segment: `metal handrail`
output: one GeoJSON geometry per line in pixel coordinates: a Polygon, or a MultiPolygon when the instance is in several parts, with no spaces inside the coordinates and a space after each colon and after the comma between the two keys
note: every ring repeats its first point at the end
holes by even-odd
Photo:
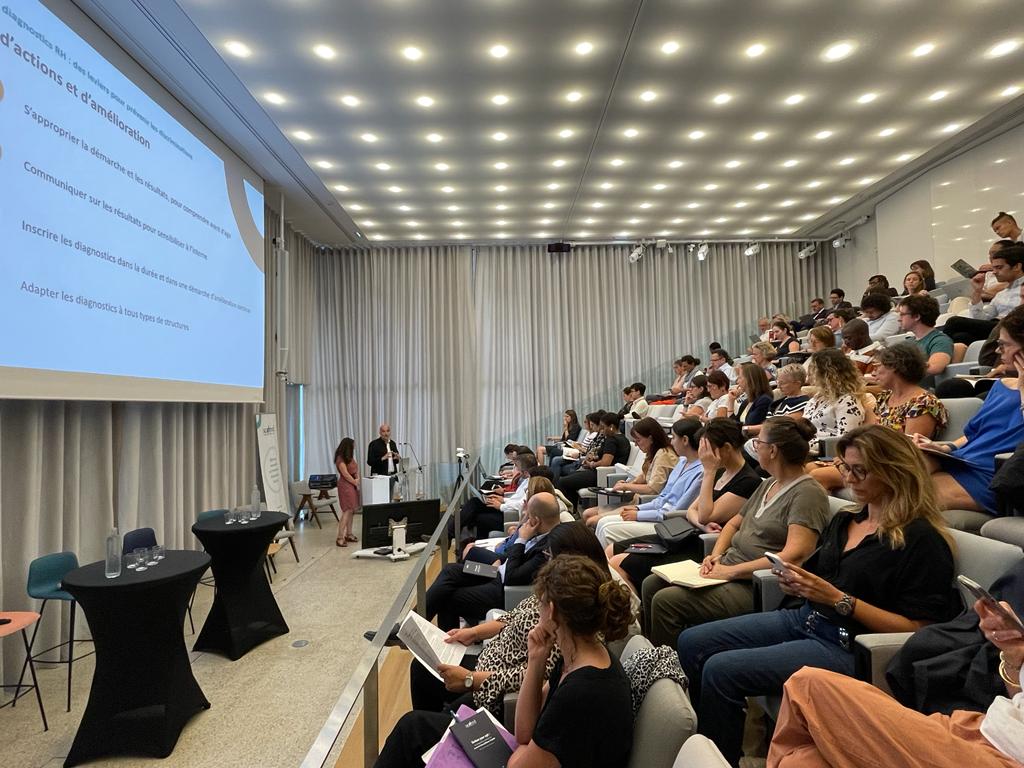
{"type": "Polygon", "coordinates": [[[460,530],[461,507],[467,497],[470,484],[480,470],[480,459],[476,458],[466,476],[460,479],[445,512],[383,621],[369,647],[365,652],[301,764],[302,768],[323,768],[340,735],[362,694],[363,710],[363,740],[364,766],[369,768],[378,758],[379,729],[378,676],[379,659],[391,630],[404,614],[412,592],[416,589],[416,610],[422,614],[425,610],[426,570],[435,547],[440,542],[442,564],[447,564],[449,543],[447,533],[448,521],[454,517],[456,533],[460,530]]]}

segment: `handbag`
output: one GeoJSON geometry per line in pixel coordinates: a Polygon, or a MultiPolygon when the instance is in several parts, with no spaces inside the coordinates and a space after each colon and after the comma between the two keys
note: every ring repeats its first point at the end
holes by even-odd
{"type": "Polygon", "coordinates": [[[700,530],[696,528],[684,517],[673,517],[655,523],[655,533],[664,545],[671,550],[680,547],[691,538],[699,534],[700,530]]]}

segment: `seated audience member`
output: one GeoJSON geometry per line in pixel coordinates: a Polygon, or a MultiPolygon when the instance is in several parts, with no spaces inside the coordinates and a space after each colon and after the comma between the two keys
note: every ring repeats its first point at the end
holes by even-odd
{"type": "Polygon", "coordinates": [[[805,327],[810,328],[824,323],[829,311],[822,298],[813,298],[810,303],[810,313],[809,324],[805,327]]]}
{"type": "Polygon", "coordinates": [[[928,451],[926,457],[942,508],[979,511],[996,514],[996,499],[989,486],[995,470],[995,456],[1000,453],[1011,452],[1024,440],[1024,421],[1021,416],[1024,405],[1024,388],[1021,381],[1024,376],[1024,307],[1019,307],[1008,314],[999,326],[999,347],[1003,365],[1016,371],[1016,378],[1001,379],[994,384],[979,410],[966,425],[963,436],[952,442],[933,442],[926,436],[914,435],[914,441],[928,451]],[[947,454],[956,460],[949,460],[941,455],[947,454]]]}
{"type": "Polygon", "coordinates": [[[698,372],[698,367],[701,361],[690,355],[685,355],[674,362],[673,367],[676,376],[670,388],[670,392],[676,395],[683,395],[693,378],[698,372]]]}
{"type": "MultiPolygon", "coordinates": [[[[803,413],[810,397],[801,392],[806,382],[806,371],[803,365],[793,363],[783,367],[778,374],[778,389],[782,396],[771,403],[768,410],[768,417],[779,416],[785,416],[797,420],[803,419],[803,413]]],[[[760,432],[762,425],[752,425],[744,427],[742,431],[745,436],[757,436],[760,432]]],[[[750,456],[756,459],[756,453],[752,444],[749,440],[744,448],[750,456]]]]}
{"type": "MultiPolygon", "coordinates": [[[[463,702],[473,708],[486,707],[500,719],[503,715],[503,698],[506,693],[516,693],[521,685],[527,662],[527,636],[539,620],[537,597],[531,595],[510,611],[494,620],[448,631],[448,642],[470,646],[490,640],[478,657],[465,656],[462,666],[442,665],[437,669],[444,679],[440,681],[413,658],[410,665],[410,687],[413,709],[440,713],[448,704],[453,711],[463,702]],[[471,677],[472,681],[467,688],[466,681],[471,677]]],[[[580,522],[558,524],[547,536],[552,559],[568,554],[588,557],[612,579],[606,556],[590,531],[580,522]]],[[[548,673],[561,656],[557,645],[549,656],[547,668],[548,673]]]]}
{"type": "Polygon", "coordinates": [[[634,401],[640,398],[640,393],[635,391],[632,384],[623,388],[622,393],[623,404],[617,413],[621,420],[630,415],[634,401]]]}
{"type": "MultiPolygon", "coordinates": [[[[816,326],[809,331],[807,339],[807,351],[813,354],[824,349],[834,348],[836,345],[836,338],[834,332],[827,326],[816,326]]],[[[805,368],[809,366],[809,357],[803,363],[805,368]]]]}
{"type": "MultiPolygon", "coordinates": [[[[717,531],[735,515],[760,484],[762,479],[745,461],[742,451],[742,436],[739,425],[733,420],[722,418],[709,422],[702,433],[698,448],[698,457],[704,470],[697,496],[686,511],[686,517],[690,524],[701,531],[717,531]]],[[[609,554],[613,568],[617,568],[637,593],[654,566],[695,557],[700,553],[700,540],[695,536],[676,549],[670,548],[666,554],[641,554],[624,552],[632,543],[660,543],[656,535],[613,542],[609,554]]]]}
{"type": "Polygon", "coordinates": [[[597,485],[597,467],[610,467],[620,463],[624,464],[628,461],[631,450],[630,442],[619,430],[619,415],[605,411],[600,418],[603,437],[598,457],[594,457],[593,452],[583,461],[581,467],[573,473],[560,478],[556,486],[574,506],[579,503],[579,491],[585,488],[597,485]]]}
{"type": "MultiPolygon", "coordinates": [[[[925,359],[919,348],[913,343],[905,342],[880,350],[877,356],[879,364],[874,377],[883,390],[877,395],[874,411],[876,423],[909,435],[920,434],[932,438],[947,424],[948,416],[945,406],[934,394],[922,388],[918,383],[925,368],[925,359]]],[[[831,463],[812,470],[812,476],[831,493],[843,487],[843,478],[838,468],[831,463]]]]}
{"type": "Polygon", "coordinates": [[[992,230],[1000,239],[1004,239],[1016,242],[1024,242],[1024,235],[1021,228],[1011,214],[1000,211],[991,223],[992,230]]]}
{"type": "Polygon", "coordinates": [[[712,370],[707,376],[707,389],[713,401],[708,407],[703,419],[706,421],[715,418],[725,417],[729,415],[728,395],[731,383],[729,378],[722,370],[712,370]]]}
{"type": "Polygon", "coordinates": [[[561,455],[563,447],[571,441],[578,440],[582,428],[579,422],[577,412],[571,408],[563,412],[563,430],[561,435],[547,436],[548,443],[537,447],[535,454],[539,464],[543,464],[547,455],[553,458],[561,455]]]}
{"type": "Polygon", "coordinates": [[[774,345],[769,342],[757,342],[751,346],[750,351],[753,363],[762,368],[770,381],[774,381],[777,373],[777,369],[773,362],[777,354],[774,345]]]}
{"type": "Polygon", "coordinates": [[[804,471],[813,429],[805,422],[778,417],[768,420],[755,442],[759,464],[769,476],[724,527],[711,554],[702,561],[701,576],[727,580],[726,584],[695,589],[670,585],[655,574],[648,576],[642,584],[643,611],[642,618],[645,634],[654,645],[674,645],[681,631],[690,626],[751,612],[753,608],[751,578],[755,570],[771,568],[771,563],[763,556],[765,551],[777,552],[787,562],[801,563],[813,552],[831,514],[825,492],[804,471]]]}
{"type": "Polygon", "coordinates": [[[761,341],[768,341],[771,322],[771,318],[765,317],[760,317],[758,320],[758,333],[761,341]]]}
{"type": "Polygon", "coordinates": [[[831,310],[844,309],[851,309],[852,305],[850,302],[845,300],[845,291],[839,288],[833,288],[829,295],[831,310]]]}
{"type": "Polygon", "coordinates": [[[692,417],[686,417],[676,421],[672,426],[671,446],[679,458],[661,492],[653,499],[634,505],[617,507],[612,514],[599,519],[596,530],[597,536],[602,545],[654,533],[654,524],[677,512],[681,516],[694,499],[699,489],[703,467],[697,455],[698,435],[702,427],[700,420],[692,417]]]}
{"type": "Polygon", "coordinates": [[[886,338],[899,333],[899,316],[893,309],[892,301],[888,296],[877,292],[870,292],[862,299],[861,306],[862,319],[868,324],[869,336],[872,341],[884,342],[886,338]]]}
{"type": "Polygon", "coordinates": [[[746,697],[779,694],[785,681],[801,667],[812,666],[852,675],[854,671],[853,638],[863,632],[911,632],[928,623],[945,620],[956,613],[956,601],[951,585],[954,574],[954,561],[948,533],[941,517],[927,470],[909,438],[890,429],[875,425],[853,430],[839,441],[840,465],[857,500],[865,506],[860,512],[842,511],[833,516],[820,538],[820,546],[801,567],[786,563],[779,578],[783,591],[800,599],[799,606],[726,619],[686,629],[679,637],[678,649],[682,666],[690,681],[690,694],[697,713],[700,732],[714,741],[731,765],[736,765],[740,757],[746,697]]]}
{"type": "Polygon", "coordinates": [[[826,349],[813,355],[809,368],[810,384],[817,388],[817,392],[811,397],[804,410],[804,418],[811,422],[817,431],[813,445],[814,450],[819,439],[838,437],[848,431],[865,423],[871,423],[873,417],[863,379],[851,361],[838,350],[826,349]]]}
{"type": "MultiPolygon", "coordinates": [[[[767,760],[768,768],[801,768],[805,766],[834,766],[838,768],[866,768],[927,765],[931,768],[1017,768],[1024,762],[1021,685],[1020,672],[1024,656],[1024,640],[1016,623],[979,600],[974,604],[984,636],[999,653],[998,670],[985,670],[1002,693],[991,700],[987,712],[959,710],[928,715],[906,708],[877,687],[833,672],[806,667],[798,671],[785,683],[782,704],[767,760]]],[[[1013,608],[1006,602],[1001,605],[1014,617],[1013,608]]]]}
{"type": "Polygon", "coordinates": [[[582,439],[577,441],[569,440],[567,446],[562,448],[560,455],[552,458],[550,464],[553,483],[557,481],[563,474],[568,474],[578,469],[582,461],[593,447],[599,436],[599,423],[600,411],[587,414],[584,418],[583,428],[580,434],[582,439]]]}
{"type": "Polygon", "coordinates": [[[686,390],[686,394],[680,408],[686,407],[680,415],[692,416],[698,418],[703,418],[707,413],[713,401],[708,389],[706,376],[702,374],[694,376],[686,390]]]}
{"type": "Polygon", "coordinates": [[[916,342],[926,358],[926,376],[933,376],[943,372],[952,360],[953,343],[949,336],[934,327],[939,315],[939,304],[932,296],[917,294],[903,299],[899,305],[900,332],[913,333],[916,342]]]}
{"type": "Polygon", "coordinates": [[[860,351],[868,347],[873,343],[870,338],[869,331],[866,321],[856,318],[844,324],[841,331],[842,341],[842,348],[848,354],[864,354],[860,351]]]}
{"type": "Polygon", "coordinates": [[[905,296],[921,294],[927,295],[928,291],[925,287],[924,279],[917,271],[911,271],[906,274],[904,280],[904,289],[901,295],[905,296]]]}
{"type": "Polygon", "coordinates": [[[637,419],[645,417],[649,410],[649,405],[645,397],[646,389],[646,385],[640,382],[635,382],[629,386],[631,401],[631,406],[627,414],[633,418],[637,419]]]}
{"type": "MultiPolygon", "coordinates": [[[[893,297],[897,295],[896,289],[890,287],[889,282],[886,276],[882,274],[877,274],[870,277],[868,281],[868,285],[864,293],[864,297],[873,292],[881,293],[893,297]]],[[[863,308],[863,300],[862,302],[862,310],[863,308]]]]}
{"type": "MultiPolygon", "coordinates": [[[[623,639],[632,620],[628,590],[609,579],[607,572],[586,557],[566,554],[547,563],[537,575],[535,586],[538,620],[527,636],[527,659],[516,708],[515,736],[519,744],[508,762],[509,768],[540,766],[593,766],[597,768],[619,768],[627,763],[632,744],[633,715],[630,683],[617,659],[609,653],[603,642],[623,639]],[[555,647],[567,649],[568,658],[558,657],[549,669],[555,647]]],[[[442,737],[452,718],[442,713],[412,712],[403,716],[390,734],[375,764],[376,768],[415,768],[423,765],[422,755],[442,737]]]]}
{"type": "Polygon", "coordinates": [[[962,358],[967,345],[975,341],[987,339],[999,320],[1021,304],[1024,287],[1024,245],[1016,244],[992,252],[989,260],[992,267],[991,273],[1002,283],[1006,283],[1007,287],[997,292],[990,302],[984,304],[982,295],[985,285],[985,273],[980,272],[971,279],[972,289],[969,308],[970,317],[953,316],[947,319],[943,332],[950,336],[957,345],[962,345],[961,351],[954,355],[954,362],[962,358]]]}
{"type": "Polygon", "coordinates": [[[519,520],[503,526],[507,535],[505,539],[491,548],[482,547],[470,542],[464,545],[461,555],[461,559],[497,565],[506,559],[508,550],[516,541],[520,527],[529,521],[528,505],[531,498],[539,493],[547,493],[554,496],[559,506],[560,522],[571,522],[575,520],[571,513],[571,506],[562,494],[554,488],[550,475],[550,471],[547,467],[539,466],[530,471],[530,475],[524,508],[519,520]]]}
{"type": "Polygon", "coordinates": [[[826,319],[826,325],[832,330],[834,334],[840,334],[844,325],[857,317],[856,311],[851,307],[843,307],[845,308],[831,309],[826,319]]]}
{"type": "Polygon", "coordinates": [[[738,367],[737,385],[729,391],[727,399],[727,415],[737,420],[743,426],[760,425],[767,417],[768,410],[773,400],[768,379],[763,368],[753,363],[744,363],[738,367]]]}
{"type": "Polygon", "coordinates": [[[788,322],[780,320],[775,320],[772,325],[770,341],[774,346],[776,350],[776,354],[778,358],[784,358],[788,353],[800,351],[800,342],[794,335],[788,322]]]}
{"type": "Polygon", "coordinates": [[[733,360],[726,350],[719,348],[711,352],[710,359],[710,367],[706,374],[709,375],[715,371],[721,372],[728,378],[730,385],[735,383],[736,375],[733,366],[733,360]]]}
{"type": "MultiPolygon", "coordinates": [[[[486,495],[484,500],[475,497],[467,500],[460,513],[460,524],[464,530],[475,531],[475,535],[467,538],[485,538],[489,531],[502,529],[505,512],[519,514],[523,508],[528,487],[528,472],[538,466],[535,455],[522,453],[516,456],[514,463],[518,472],[516,489],[508,496],[497,492],[486,495]]],[[[448,536],[462,543],[469,540],[454,530],[455,523],[454,517],[449,520],[448,536]]]]}
{"type": "Polygon", "coordinates": [[[934,290],[936,286],[935,275],[934,270],[927,260],[918,260],[910,263],[910,270],[918,274],[922,278],[924,289],[928,291],[934,290]]]}
{"type": "MultiPolygon", "coordinates": [[[[645,456],[639,475],[632,480],[620,480],[613,485],[612,490],[635,494],[655,495],[661,493],[678,460],[678,456],[672,447],[663,427],[654,418],[646,417],[633,424],[630,434],[638,448],[645,456]]],[[[586,510],[582,517],[590,526],[596,526],[598,518],[605,514],[613,514],[613,508],[597,506],[586,510]]]]}
{"type": "Polygon", "coordinates": [[[553,494],[540,493],[531,497],[527,510],[528,519],[519,529],[516,541],[506,549],[504,562],[500,566],[500,573],[492,578],[463,573],[463,563],[451,563],[445,566],[426,593],[425,617],[431,621],[436,615],[438,627],[447,631],[458,627],[460,617],[470,621],[482,619],[489,609],[503,606],[503,586],[529,585],[540,567],[547,559],[547,535],[560,521],[560,508],[553,494]]]}

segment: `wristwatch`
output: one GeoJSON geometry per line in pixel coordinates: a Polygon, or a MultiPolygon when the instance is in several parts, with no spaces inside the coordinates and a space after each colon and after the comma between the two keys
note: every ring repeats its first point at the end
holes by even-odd
{"type": "Polygon", "coordinates": [[[473,672],[469,672],[466,676],[464,682],[465,687],[467,690],[472,689],[474,680],[473,672]]]}
{"type": "Polygon", "coordinates": [[[853,614],[855,607],[856,599],[848,594],[844,593],[839,601],[834,604],[834,610],[841,616],[847,617],[853,614]]]}

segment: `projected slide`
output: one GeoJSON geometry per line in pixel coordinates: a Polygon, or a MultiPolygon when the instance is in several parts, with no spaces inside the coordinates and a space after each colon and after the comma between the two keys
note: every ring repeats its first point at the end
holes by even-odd
{"type": "Polygon", "coordinates": [[[0,8],[0,346],[0,396],[41,396],[4,392],[8,369],[35,372],[47,383],[42,396],[79,398],[76,387],[86,381],[94,398],[96,381],[113,383],[108,400],[124,398],[124,381],[131,381],[133,399],[200,399],[174,396],[174,382],[253,389],[247,397],[209,399],[252,399],[263,383],[264,300],[262,183],[226,150],[214,151],[36,0],[25,0],[0,8]]]}

